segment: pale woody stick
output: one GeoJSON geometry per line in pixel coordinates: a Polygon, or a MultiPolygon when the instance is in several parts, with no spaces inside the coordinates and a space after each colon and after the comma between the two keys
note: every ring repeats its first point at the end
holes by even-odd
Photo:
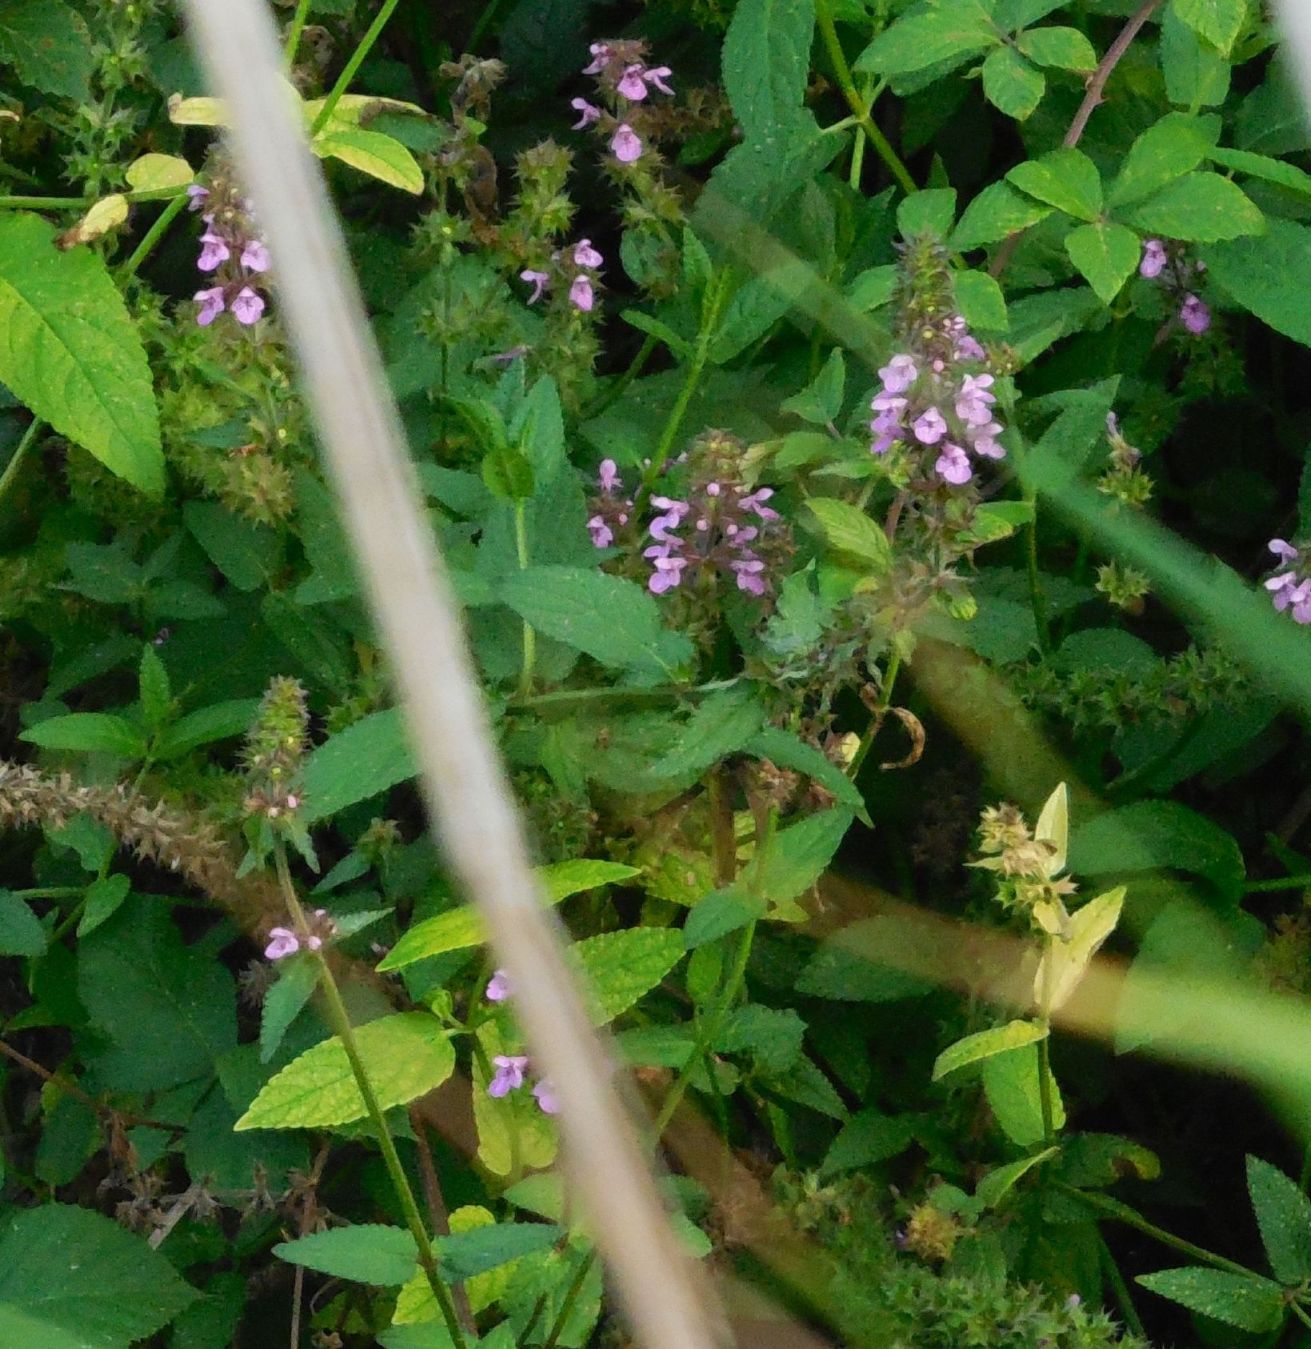
{"type": "Polygon", "coordinates": [[[586,1210],[634,1330],[646,1349],[708,1349],[724,1340],[699,1278],[677,1246],[635,1136],[609,1078],[609,1057],[590,1025],[563,957],[562,928],[537,897],[522,835],[491,740],[450,588],[421,513],[413,471],[332,209],[284,80],[274,30],[261,0],[185,0],[194,41],[217,92],[227,101],[238,173],[253,199],[276,266],[284,317],[299,359],[311,410],[344,511],[345,521],[399,689],[425,796],[451,865],[484,917],[496,952],[515,980],[516,1006],[535,1057],[558,1094],[567,1173],[586,1210]]]}

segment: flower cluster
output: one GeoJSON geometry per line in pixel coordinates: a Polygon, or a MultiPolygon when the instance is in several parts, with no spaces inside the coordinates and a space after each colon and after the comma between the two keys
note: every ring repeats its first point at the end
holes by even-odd
{"type": "Polygon", "coordinates": [[[580,97],[572,99],[571,106],[580,115],[572,129],[581,130],[594,125],[607,137],[610,151],[620,163],[631,164],[640,159],[644,151],[644,142],[640,133],[644,120],[642,106],[653,92],[672,97],[674,90],[668,82],[672,72],[668,66],[649,66],[644,63],[645,43],[633,40],[610,40],[591,44],[589,49],[592,60],[581,72],[596,79],[600,95],[613,111],[580,97]]]}
{"type": "Polygon", "coordinates": [[[187,189],[191,210],[200,212],[206,228],[200,238],[201,248],[196,264],[200,272],[219,283],[196,292],[194,298],[198,304],[197,323],[206,327],[227,309],[242,325],[253,325],[264,312],[266,302],[260,290],[270,263],[267,247],[254,233],[251,222],[251,206],[225,178],[217,175],[210,188],[195,183],[187,189]]]}
{"type": "Polygon", "coordinates": [[[1004,428],[995,419],[994,375],[987,370],[987,355],[958,314],[918,330],[916,350],[898,353],[879,372],[881,386],[870,404],[875,415],[870,424],[873,454],[884,455],[897,445],[923,458],[924,477],[931,473],[942,482],[957,487],[971,482],[975,467],[970,457],[998,460],[1006,454],[998,438],[1004,428]]]}
{"type": "Polygon", "coordinates": [[[739,484],[711,480],[691,490],[686,501],[654,495],[650,502],[661,512],[649,525],[649,536],[656,541],[642,552],[653,568],[648,584],[652,593],[661,594],[682,584],[686,574],[694,583],[699,573],[709,569],[734,578],[737,588],[759,598],[769,590],[766,562],[755,547],[763,529],[780,519],[779,513],[767,504],[774,490],[767,487],[748,492],[739,484]],[[687,530],[686,537],[676,531],[687,530]]]}
{"type": "Polygon", "coordinates": [[[1069,920],[1064,901],[1078,891],[1074,880],[1061,874],[1066,866],[1063,815],[1067,792],[1062,784],[1048,801],[1036,828],[1032,830],[1018,808],[1008,804],[983,809],[980,825],[980,856],[970,865],[995,872],[998,883],[998,899],[1004,908],[1028,912],[1035,926],[1052,935],[1065,935],[1069,920]]]}
{"type": "Polygon", "coordinates": [[[304,934],[299,934],[294,930],[285,926],[274,926],[269,929],[269,940],[264,950],[265,959],[275,962],[294,954],[302,948],[312,952],[320,950],[326,940],[330,940],[336,931],[335,924],[323,908],[313,910],[312,916],[307,919],[307,929],[304,934]]]}
{"type": "Polygon", "coordinates": [[[1305,547],[1300,549],[1277,537],[1269,542],[1268,547],[1278,560],[1279,571],[1264,582],[1265,588],[1270,591],[1275,609],[1280,612],[1290,610],[1294,621],[1300,624],[1311,624],[1311,568],[1305,547]]]}
{"type": "Polygon", "coordinates": [[[594,545],[600,549],[609,548],[614,541],[616,530],[626,527],[632,518],[634,503],[632,498],[626,495],[615,460],[605,459],[600,463],[597,480],[599,491],[591,503],[593,513],[587,521],[587,527],[594,545]]]}
{"type": "MultiPolygon", "coordinates": [[[[528,1056],[518,1055],[496,1055],[492,1061],[495,1071],[487,1087],[488,1095],[494,1098],[501,1098],[525,1085],[526,1076],[530,1069],[530,1060],[528,1056]]],[[[558,1113],[558,1100],[549,1079],[540,1079],[531,1087],[531,1092],[542,1112],[551,1116],[558,1113]]]]}
{"type": "Polygon", "coordinates": [[[568,301],[575,309],[583,313],[590,313],[595,305],[595,287],[598,270],[604,262],[603,256],[592,244],[590,239],[583,238],[572,247],[552,254],[550,264],[554,272],[531,267],[520,272],[520,279],[533,287],[527,301],[530,306],[537,303],[556,280],[568,279],[568,301]]]}
{"type": "Polygon", "coordinates": [[[1153,480],[1141,470],[1142,452],[1129,443],[1122,432],[1116,413],[1108,412],[1106,422],[1110,450],[1108,467],[1097,483],[1099,492],[1114,497],[1126,505],[1137,508],[1145,505],[1152,493],[1153,480]]]}
{"type": "Polygon", "coordinates": [[[1179,305],[1178,317],[1183,326],[1194,335],[1202,335],[1211,328],[1212,318],[1210,308],[1191,290],[1193,274],[1199,275],[1205,272],[1205,265],[1201,260],[1189,261],[1180,250],[1158,239],[1149,239],[1144,242],[1139,268],[1140,276],[1150,280],[1159,280],[1171,291],[1179,305]]]}

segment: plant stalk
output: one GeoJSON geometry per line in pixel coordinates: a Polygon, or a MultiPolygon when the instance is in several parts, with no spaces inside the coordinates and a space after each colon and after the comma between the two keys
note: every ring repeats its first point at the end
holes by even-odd
{"type": "Polygon", "coordinates": [[[384,0],[383,4],[331,90],[310,129],[309,136],[312,141],[327,123],[341,98],[348,90],[362,64],[381,35],[400,0],[384,0]]]}

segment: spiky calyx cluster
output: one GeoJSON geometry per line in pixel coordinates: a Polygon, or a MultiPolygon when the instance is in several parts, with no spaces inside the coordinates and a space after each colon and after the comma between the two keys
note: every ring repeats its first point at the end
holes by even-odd
{"type": "Polygon", "coordinates": [[[259,711],[246,739],[243,763],[250,785],[245,808],[250,815],[262,814],[274,820],[300,806],[299,780],[305,756],[309,749],[308,714],[305,689],[296,679],[276,676],[270,683],[262,699],[259,711]]]}

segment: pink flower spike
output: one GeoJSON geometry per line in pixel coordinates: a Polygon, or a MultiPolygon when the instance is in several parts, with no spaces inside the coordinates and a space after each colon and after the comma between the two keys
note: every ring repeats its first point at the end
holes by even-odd
{"type": "Polygon", "coordinates": [[[946,435],[947,423],[941,412],[935,407],[930,407],[916,420],[913,426],[914,435],[919,442],[926,445],[935,445],[946,435]]]}
{"type": "Polygon", "coordinates": [[[258,273],[265,273],[270,268],[270,258],[267,248],[261,240],[251,240],[245,245],[240,258],[241,266],[250,271],[258,273]]]}
{"type": "Polygon", "coordinates": [[[1160,276],[1168,262],[1168,253],[1162,242],[1156,239],[1149,239],[1144,242],[1143,251],[1139,269],[1141,276],[1148,279],[1154,279],[1160,276]]]}
{"type": "Polygon", "coordinates": [[[579,120],[570,128],[574,130],[582,130],[599,119],[602,109],[580,97],[571,100],[571,107],[579,113],[579,120]]]}
{"type": "Polygon", "coordinates": [[[487,1088],[488,1095],[497,1098],[503,1097],[511,1091],[522,1087],[525,1074],[529,1061],[527,1056],[514,1056],[496,1055],[492,1061],[496,1069],[495,1073],[487,1088]]]}
{"type": "Polygon", "coordinates": [[[295,953],[299,948],[299,942],[295,934],[290,929],[280,926],[271,927],[269,934],[270,940],[264,950],[265,957],[271,961],[277,961],[295,953]]]}
{"type": "Polygon", "coordinates": [[[662,93],[672,96],[675,92],[666,80],[672,75],[671,68],[664,66],[653,68],[647,68],[644,73],[644,79],[662,93]]]}
{"type": "Polygon", "coordinates": [[[503,969],[496,969],[486,987],[485,994],[488,1001],[499,1002],[506,1000],[511,996],[512,988],[507,971],[503,969]]]}
{"type": "Polygon", "coordinates": [[[209,326],[226,307],[223,287],[214,287],[196,293],[194,298],[200,305],[200,309],[197,315],[197,322],[199,326],[209,326]]]}
{"type": "Polygon", "coordinates": [[[575,264],[580,267],[595,269],[601,267],[603,262],[603,256],[591,244],[590,239],[584,238],[578,242],[573,251],[573,259],[575,264]]]}
{"type": "Polygon", "coordinates": [[[530,305],[536,303],[541,297],[550,280],[549,274],[545,272],[531,269],[526,269],[520,273],[520,279],[532,285],[534,289],[526,302],[530,305]]]}
{"type": "Polygon", "coordinates": [[[945,481],[953,485],[962,485],[970,481],[972,473],[967,455],[962,448],[947,442],[935,464],[935,472],[945,481]]]}
{"type": "Polygon", "coordinates": [[[621,163],[632,163],[641,156],[643,148],[642,141],[627,123],[622,123],[617,129],[610,143],[610,149],[621,163]]]}
{"type": "Polygon", "coordinates": [[[570,302],[579,310],[585,313],[593,310],[595,299],[591,278],[585,274],[581,273],[574,278],[570,288],[569,295],[570,302]]]}
{"type": "Polygon", "coordinates": [[[242,325],[249,326],[255,323],[261,316],[265,308],[265,300],[250,287],[243,287],[233,301],[231,307],[232,313],[242,325]]]}
{"type": "Polygon", "coordinates": [[[640,102],[646,98],[648,92],[643,76],[643,67],[639,64],[633,64],[626,67],[623,75],[617,85],[617,92],[627,99],[633,102],[640,102]]]}
{"type": "Polygon", "coordinates": [[[211,231],[207,231],[201,237],[202,249],[197,261],[197,268],[204,272],[212,272],[231,256],[230,249],[225,240],[211,231]]]}
{"type": "Polygon", "coordinates": [[[549,1115],[556,1115],[559,1109],[558,1100],[553,1086],[549,1079],[543,1079],[533,1087],[532,1093],[543,1113],[549,1115]]]}

